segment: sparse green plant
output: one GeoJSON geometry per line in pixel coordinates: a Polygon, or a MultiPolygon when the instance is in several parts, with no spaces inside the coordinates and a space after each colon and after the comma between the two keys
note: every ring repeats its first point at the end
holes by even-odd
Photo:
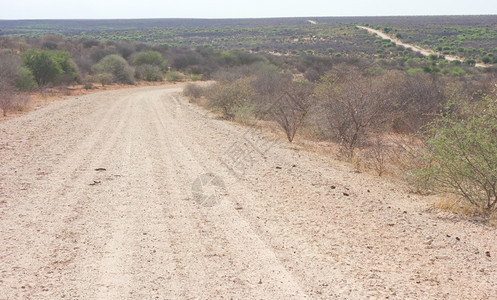
{"type": "Polygon", "coordinates": [[[240,124],[250,125],[255,123],[255,106],[252,102],[246,101],[233,108],[234,120],[237,122],[242,123],[240,124]]]}
{"type": "Polygon", "coordinates": [[[178,82],[182,81],[184,76],[180,72],[174,71],[168,71],[165,76],[167,81],[174,82],[178,82]]]}
{"type": "Polygon", "coordinates": [[[213,90],[214,92],[210,99],[208,106],[215,111],[220,112],[225,119],[233,120],[235,118],[237,109],[244,106],[248,107],[251,102],[254,93],[251,87],[252,78],[243,78],[230,82],[218,83],[213,90]]]}
{"type": "Polygon", "coordinates": [[[194,81],[201,81],[203,79],[203,75],[201,74],[191,74],[190,77],[191,80],[194,81]]]}
{"type": "Polygon", "coordinates": [[[440,115],[438,120],[430,124],[430,136],[427,141],[428,145],[426,159],[429,163],[425,169],[419,173],[419,178],[429,180],[438,191],[455,193],[468,201],[473,205],[487,211],[495,211],[497,207],[497,97],[488,96],[476,103],[470,103],[458,102],[448,105],[444,113],[440,115]]]}

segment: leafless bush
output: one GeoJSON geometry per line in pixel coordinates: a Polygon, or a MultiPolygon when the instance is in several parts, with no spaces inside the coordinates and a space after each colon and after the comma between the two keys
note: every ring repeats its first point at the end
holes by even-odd
{"type": "Polygon", "coordinates": [[[82,77],[84,77],[91,72],[92,65],[94,64],[93,60],[87,55],[75,57],[74,60],[76,64],[77,65],[82,77]]]}
{"type": "Polygon", "coordinates": [[[368,165],[377,172],[379,176],[382,176],[386,171],[388,167],[388,162],[390,159],[391,147],[380,135],[374,138],[372,143],[366,151],[365,156],[367,160],[368,165]]]}
{"type": "Polygon", "coordinates": [[[392,149],[389,154],[390,161],[395,168],[398,175],[408,183],[413,192],[422,193],[429,193],[431,192],[427,181],[420,180],[420,178],[416,176],[417,171],[424,165],[428,163],[425,158],[426,143],[422,139],[415,135],[396,135],[391,139],[392,149]]]}
{"type": "Polygon", "coordinates": [[[12,90],[4,88],[0,88],[0,108],[3,112],[3,116],[7,116],[7,112],[10,110],[14,100],[14,95],[15,95],[12,90]]]}
{"type": "Polygon", "coordinates": [[[11,106],[11,110],[14,111],[25,111],[28,106],[30,102],[30,99],[28,94],[24,93],[18,93],[14,96],[14,100],[11,106]]]}
{"type": "Polygon", "coordinates": [[[12,111],[23,111],[27,106],[29,102],[29,97],[25,94],[20,93],[16,91],[12,88],[0,88],[0,108],[2,111],[4,117],[7,116],[7,112],[12,111]]]}
{"type": "Polygon", "coordinates": [[[271,114],[273,118],[280,126],[284,131],[289,141],[292,142],[296,133],[303,123],[311,105],[311,98],[313,94],[313,88],[311,84],[303,82],[292,82],[287,84],[286,88],[282,95],[271,110],[271,114]]]}
{"type": "Polygon", "coordinates": [[[21,60],[17,55],[10,51],[2,51],[0,54],[0,83],[2,87],[11,86],[11,87],[15,86],[15,81],[18,75],[19,68],[21,67],[21,60]]]}
{"type": "Polygon", "coordinates": [[[303,77],[312,82],[317,82],[321,78],[321,74],[319,72],[312,68],[310,68],[306,70],[303,77]]]}
{"type": "Polygon", "coordinates": [[[422,127],[431,121],[433,117],[442,107],[445,101],[445,92],[444,83],[437,76],[421,73],[417,73],[406,77],[402,80],[401,84],[397,86],[395,98],[396,110],[401,114],[394,120],[393,129],[399,133],[416,133],[422,127]]]}
{"type": "Polygon", "coordinates": [[[321,100],[321,107],[324,112],[330,128],[333,132],[332,136],[339,143],[344,154],[349,157],[353,156],[355,148],[361,145],[368,133],[385,125],[392,117],[393,108],[392,101],[392,78],[394,74],[381,75],[375,76],[361,72],[361,70],[354,68],[338,68],[335,71],[326,75],[319,86],[317,92],[321,100]]]}

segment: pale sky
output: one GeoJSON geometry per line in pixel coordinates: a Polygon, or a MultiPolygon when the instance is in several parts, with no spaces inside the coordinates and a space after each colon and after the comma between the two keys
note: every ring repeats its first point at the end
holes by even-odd
{"type": "Polygon", "coordinates": [[[342,16],[385,16],[408,15],[464,15],[497,14],[497,0],[379,0],[375,1],[361,0],[340,0],[336,1],[314,0],[289,1],[279,0],[249,0],[237,2],[226,0],[162,0],[137,0],[131,1],[113,0],[0,0],[0,19],[79,19],[154,18],[247,18],[280,17],[342,16]]]}

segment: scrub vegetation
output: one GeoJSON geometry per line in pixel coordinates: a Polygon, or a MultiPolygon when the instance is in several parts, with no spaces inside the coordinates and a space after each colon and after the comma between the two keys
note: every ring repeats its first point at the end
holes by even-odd
{"type": "Polygon", "coordinates": [[[497,174],[494,162],[495,136],[495,111],[497,72],[495,67],[478,68],[473,65],[478,62],[497,64],[497,19],[493,16],[468,17],[314,18],[312,23],[305,19],[219,20],[35,21],[0,21],[0,107],[4,115],[15,109],[22,109],[29,99],[26,93],[56,86],[81,84],[88,88],[116,83],[133,84],[139,81],[186,81],[215,80],[211,85],[188,83],[184,92],[192,101],[204,104],[223,118],[253,126],[254,121],[272,122],[280,127],[288,141],[307,140],[326,142],[335,150],[337,155],[354,163],[359,170],[372,169],[380,175],[402,176],[421,192],[440,190],[457,194],[486,214],[496,210],[495,181],[497,174]],[[404,41],[433,49],[442,55],[425,56],[370,34],[357,25],[364,25],[381,30],[404,41]],[[461,56],[461,61],[446,61],[443,54],[461,56]]]}

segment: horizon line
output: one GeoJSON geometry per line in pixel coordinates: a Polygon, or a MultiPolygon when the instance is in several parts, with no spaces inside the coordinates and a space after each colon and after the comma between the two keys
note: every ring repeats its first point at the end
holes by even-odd
{"type": "Polygon", "coordinates": [[[0,21],[101,21],[124,20],[242,20],[275,19],[298,19],[321,18],[377,18],[400,17],[466,17],[493,16],[497,16],[497,14],[471,14],[429,15],[419,14],[421,15],[405,15],[401,14],[397,15],[361,15],[333,16],[292,16],[276,17],[278,16],[270,17],[199,17],[153,17],[121,18],[49,18],[45,19],[41,18],[32,18],[6,19],[0,18],[0,21]]]}

